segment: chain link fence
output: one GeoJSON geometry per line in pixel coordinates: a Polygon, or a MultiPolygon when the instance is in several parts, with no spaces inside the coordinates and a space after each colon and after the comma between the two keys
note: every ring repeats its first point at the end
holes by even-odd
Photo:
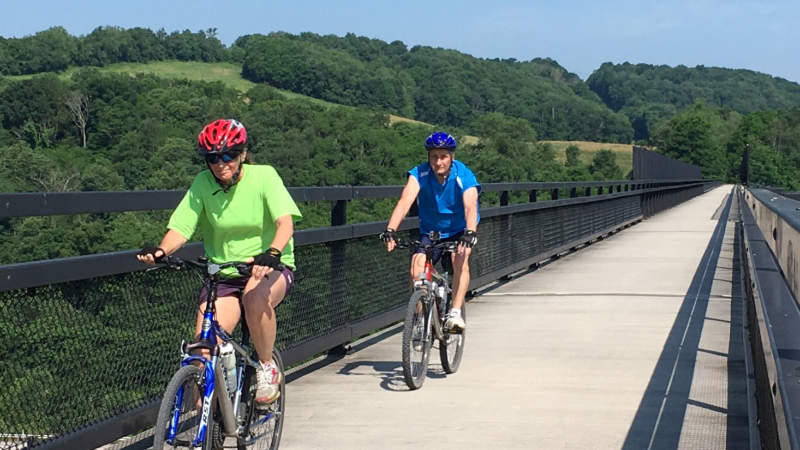
{"type": "MultiPolygon", "coordinates": [[[[202,282],[195,271],[139,270],[132,272],[0,291],[0,349],[3,355],[0,366],[4,387],[0,392],[0,449],[25,448],[43,444],[52,448],[101,445],[138,432],[138,440],[146,439],[163,389],[179,365],[181,340],[193,338],[197,298],[202,282]]],[[[402,319],[402,313],[408,297],[408,252],[387,253],[376,234],[385,224],[376,223],[350,229],[351,237],[326,240],[319,233],[335,236],[341,229],[309,231],[318,237],[306,240],[298,231],[296,284],[277,311],[279,326],[277,344],[289,364],[295,364],[402,319]]],[[[472,281],[471,290],[642,219],[642,196],[632,191],[600,196],[485,208],[479,230],[479,241],[471,259],[472,281]]],[[[404,222],[404,237],[413,238],[414,220],[404,222]]],[[[698,184],[672,190],[672,195],[697,190],[698,184]]],[[[129,442],[119,442],[112,447],[125,447],[129,442]]]]}

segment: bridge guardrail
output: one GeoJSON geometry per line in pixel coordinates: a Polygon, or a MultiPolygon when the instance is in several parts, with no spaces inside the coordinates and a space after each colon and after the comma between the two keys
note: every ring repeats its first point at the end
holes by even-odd
{"type": "MultiPolygon", "coordinates": [[[[200,284],[191,275],[145,271],[133,258],[134,250],[56,260],[0,266],[0,302],[5,312],[0,329],[9,334],[0,343],[7,360],[0,362],[0,374],[10,387],[0,395],[0,434],[23,436],[30,445],[43,444],[52,448],[68,448],[73,445],[102,445],[151,423],[164,385],[176,366],[179,341],[192,333],[194,311],[191,306],[200,284]],[[145,361],[131,356],[146,355],[145,361]],[[50,388],[57,381],[57,393],[50,388]]],[[[297,231],[298,282],[278,313],[280,346],[288,364],[295,364],[402,319],[402,313],[407,297],[407,258],[387,254],[376,237],[385,222],[345,225],[348,199],[397,197],[400,187],[290,188],[297,201],[332,201],[332,227],[297,231]]],[[[620,182],[484,184],[485,192],[499,192],[501,206],[483,209],[478,245],[473,252],[471,290],[634,223],[645,216],[689,199],[714,185],[703,180],[628,180],[620,182]],[[529,191],[531,203],[508,204],[508,191],[529,191]],[[550,190],[550,201],[538,201],[537,191],[550,190]],[[567,192],[568,198],[559,198],[559,192],[567,192]]],[[[13,215],[14,205],[27,205],[27,214],[73,214],[96,208],[102,195],[119,207],[124,200],[109,193],[63,194],[0,194],[0,216],[13,215]],[[62,204],[71,197],[81,206],[62,204]]],[[[156,193],[160,209],[171,209],[181,197],[173,193],[156,193]]],[[[416,225],[416,218],[407,218],[399,229],[406,234],[416,225]]],[[[183,250],[186,257],[203,251],[197,243],[183,250]]],[[[138,193],[125,202],[141,202],[146,195],[138,193]]],[[[153,208],[154,201],[143,200],[153,208]]]]}
{"type": "Polygon", "coordinates": [[[758,225],[788,282],[791,290],[796,298],[800,298],[800,200],[785,197],[780,192],[758,188],[751,188],[744,192],[745,199],[752,210],[758,225]]]}
{"type": "MultiPolygon", "coordinates": [[[[788,231],[779,232],[779,224],[784,208],[775,204],[775,194],[764,190],[745,191],[740,189],[742,254],[744,283],[748,321],[750,325],[760,434],[763,448],[772,449],[800,449],[800,415],[800,339],[800,309],[790,287],[790,281],[780,262],[797,256],[799,242],[795,243],[793,256],[788,231]],[[777,251],[785,258],[776,258],[773,248],[784,249],[777,251]]],[[[783,223],[793,223],[791,217],[783,223]]],[[[796,225],[794,231],[800,230],[796,225]]]]}

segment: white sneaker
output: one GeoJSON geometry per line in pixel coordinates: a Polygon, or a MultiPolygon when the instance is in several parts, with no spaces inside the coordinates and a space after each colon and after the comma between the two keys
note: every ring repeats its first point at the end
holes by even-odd
{"type": "Polygon", "coordinates": [[[460,313],[460,311],[455,311],[451,310],[446,319],[445,324],[445,328],[450,329],[463,331],[465,328],[465,322],[460,313]]]}
{"type": "Polygon", "coordinates": [[[273,402],[280,396],[280,385],[282,378],[282,374],[277,368],[272,360],[268,364],[261,363],[261,368],[257,370],[256,376],[257,378],[257,388],[255,398],[256,405],[265,405],[273,402]]]}

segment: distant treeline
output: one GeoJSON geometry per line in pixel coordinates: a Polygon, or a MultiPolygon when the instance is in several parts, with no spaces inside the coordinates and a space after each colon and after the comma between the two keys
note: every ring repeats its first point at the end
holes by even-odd
{"type": "MultiPolygon", "coordinates": [[[[461,143],[456,157],[471,166],[482,182],[618,179],[624,177],[609,150],[596,153],[590,164],[581,164],[577,148],[567,149],[566,164],[557,162],[553,148],[538,141],[543,137],[630,142],[634,128],[646,131],[641,142],[665,154],[701,166],[704,176],[736,182],[745,145],[751,146],[751,182],[800,189],[800,114],[797,84],[744,70],[618,65],[605,64],[585,83],[550,59],[527,61],[479,59],[451,50],[407,46],[363,37],[275,34],[242,36],[228,49],[217,40],[213,29],[194,33],[100,27],[85,37],[73,37],[58,27],[21,39],[0,39],[0,69],[8,74],[59,70],[71,65],[95,66],[124,61],[143,62],[164,59],[237,62],[256,86],[244,93],[219,83],[167,80],[151,75],[112,74],[86,66],[65,79],[48,72],[29,77],[0,79],[0,192],[171,189],[185,189],[203,165],[194,151],[194,140],[201,125],[219,117],[237,117],[247,126],[255,161],[274,164],[288,186],[373,185],[402,184],[406,170],[425,159],[420,143],[433,127],[406,123],[388,125],[387,112],[420,119],[455,134],[461,143]],[[284,96],[277,87],[355,107],[329,107],[284,96]],[[464,145],[464,135],[479,136],[476,144],[464,145]]],[[[133,248],[156,239],[163,230],[164,214],[138,214],[0,220],[0,254],[8,262],[133,248]]],[[[392,205],[362,203],[347,208],[351,222],[384,219],[392,205]]],[[[325,226],[329,219],[328,205],[301,205],[305,217],[299,227],[325,226]]]]}
{"type": "Polygon", "coordinates": [[[294,35],[282,32],[242,36],[229,48],[216,38],[216,30],[171,32],[141,28],[98,27],[86,36],[72,37],[61,27],[54,27],[25,38],[0,38],[0,75],[18,75],[62,70],[71,66],[101,66],[121,62],[143,63],[166,60],[217,62],[226,61],[242,64],[243,78],[336,103],[369,108],[427,122],[459,127],[473,133],[473,120],[490,111],[528,120],[539,139],[586,140],[599,142],[648,143],[655,128],[698,100],[745,114],[757,111],[790,109],[800,106],[800,84],[756,72],[700,66],[696,68],[605,63],[584,82],[549,58],[521,62],[514,59],[481,59],[452,50],[419,46],[409,48],[401,41],[388,42],[349,34],[342,37],[309,33],[294,35]]]}
{"type": "Polygon", "coordinates": [[[630,142],[632,138],[630,123],[623,115],[611,112],[593,92],[576,76],[549,59],[537,59],[527,62],[479,59],[453,50],[416,46],[408,50],[400,40],[391,43],[349,35],[344,37],[322,36],[311,33],[297,35],[275,33],[268,35],[243,36],[233,45],[245,48],[242,75],[255,82],[266,82],[277,87],[338,103],[380,109],[427,122],[463,127],[472,132],[472,122],[486,112],[498,112],[527,120],[540,139],[590,140],[601,142],[630,142]]]}
{"type": "Polygon", "coordinates": [[[778,111],[771,110],[754,112],[744,115],[725,107],[712,106],[699,101],[680,111],[676,116],[656,125],[649,142],[663,154],[700,166],[705,177],[739,183],[740,169],[745,148],[750,145],[750,183],[779,186],[795,190],[800,188],[800,108],[778,111]]]}
{"type": "Polygon", "coordinates": [[[674,67],[624,63],[619,65],[605,63],[587,78],[587,86],[600,97],[606,105],[614,111],[623,113],[631,120],[636,140],[647,140],[654,125],[674,117],[679,111],[701,100],[710,105],[729,109],[744,114],[758,111],[791,109],[800,106],[800,85],[784,79],[748,70],[698,66],[694,68],[683,66],[674,67]]]}
{"type": "MultiPolygon", "coordinates": [[[[248,128],[250,153],[257,162],[274,165],[288,186],[371,185],[404,184],[406,170],[425,160],[424,139],[434,128],[406,122],[389,126],[387,114],[350,107],[325,107],[304,99],[288,99],[269,85],[259,84],[245,94],[219,83],[166,80],[153,76],[104,73],[95,68],[85,68],[63,81],[51,74],[10,82],[0,92],[0,192],[185,189],[204,165],[195,150],[196,135],[204,124],[219,117],[236,117],[248,128]]],[[[0,264],[135,248],[159,238],[167,219],[163,213],[126,213],[122,214],[0,219],[0,264]]],[[[476,119],[474,126],[482,134],[477,144],[465,145],[460,128],[446,128],[461,141],[455,157],[473,167],[482,182],[579,179],[619,179],[623,176],[610,150],[597,153],[590,165],[582,165],[576,155],[567,166],[557,161],[553,147],[538,142],[528,121],[491,112],[476,119]]],[[[351,223],[387,219],[393,202],[364,202],[347,207],[351,223]]],[[[330,204],[301,204],[304,216],[299,228],[329,225],[330,204]]],[[[491,193],[481,200],[491,203],[491,193]]]]}
{"type": "Polygon", "coordinates": [[[214,29],[194,33],[187,31],[169,33],[138,28],[99,27],[85,37],[73,37],[59,26],[28,37],[19,39],[0,39],[0,74],[15,75],[62,70],[70,66],[100,66],[120,62],[142,63],[170,59],[207,62],[230,61],[243,64],[242,75],[248,79],[337,103],[376,109],[428,122],[468,128],[472,121],[486,112],[499,112],[528,120],[540,139],[591,140],[601,142],[631,142],[632,131],[627,119],[605,107],[577,76],[568,72],[552,60],[538,59],[523,63],[512,60],[482,60],[456,51],[416,46],[409,50],[400,40],[390,43],[349,34],[343,38],[305,33],[298,36],[282,33],[242,36],[228,49],[216,37],[214,29]]]}
{"type": "Polygon", "coordinates": [[[71,66],[101,66],[121,62],[145,63],[154,61],[171,60],[216,62],[230,60],[234,53],[223,45],[215,36],[215,29],[196,32],[187,31],[167,33],[162,29],[156,32],[143,28],[124,29],[116,27],[99,27],[86,36],[73,38],[63,27],[54,27],[25,38],[0,38],[0,75],[20,75],[63,70],[71,66]]]}

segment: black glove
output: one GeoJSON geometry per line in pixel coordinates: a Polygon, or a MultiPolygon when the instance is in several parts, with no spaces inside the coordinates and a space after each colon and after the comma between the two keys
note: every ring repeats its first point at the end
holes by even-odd
{"type": "Polygon", "coordinates": [[[282,254],[280,250],[270,247],[268,250],[261,254],[257,255],[254,259],[254,264],[260,266],[267,266],[273,269],[279,269],[281,265],[280,259],[282,254]]]}
{"type": "Polygon", "coordinates": [[[160,247],[155,247],[149,246],[141,249],[137,254],[139,256],[145,256],[149,254],[153,256],[155,262],[161,262],[164,257],[166,256],[166,252],[160,247]],[[161,255],[157,257],[155,254],[157,251],[161,251],[161,255]]]}
{"type": "Polygon", "coordinates": [[[472,248],[477,242],[477,236],[476,231],[472,230],[466,230],[461,236],[459,240],[459,246],[463,246],[468,248],[472,248]]]}
{"type": "Polygon", "coordinates": [[[382,241],[387,242],[392,241],[397,242],[398,237],[397,233],[394,229],[390,228],[387,228],[386,230],[382,232],[379,236],[382,241]]]}

